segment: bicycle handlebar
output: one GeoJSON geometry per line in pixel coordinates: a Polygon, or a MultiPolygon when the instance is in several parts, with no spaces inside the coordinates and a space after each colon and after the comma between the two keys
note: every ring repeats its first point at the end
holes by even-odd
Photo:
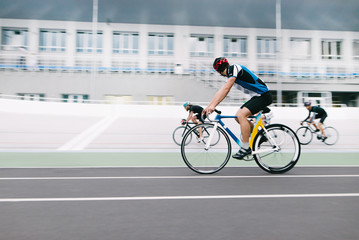
{"type": "MultiPolygon", "coordinates": [[[[214,109],[214,113],[215,112],[220,115],[222,112],[220,110],[214,109]]],[[[206,115],[201,115],[201,119],[203,123],[205,120],[206,119],[202,119],[204,118],[202,117],[206,115]]],[[[213,120],[212,120],[208,117],[210,116],[206,116],[207,119],[211,122],[215,121],[213,120]]]]}

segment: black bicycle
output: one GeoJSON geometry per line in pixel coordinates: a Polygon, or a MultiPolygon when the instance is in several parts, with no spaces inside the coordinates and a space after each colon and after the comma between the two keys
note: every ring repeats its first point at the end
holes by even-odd
{"type": "MultiPolygon", "coordinates": [[[[176,127],[172,134],[172,137],[174,141],[177,145],[181,146],[181,145],[183,138],[186,134],[186,133],[196,126],[196,124],[192,122],[186,122],[184,118],[183,120],[182,118],[181,123],[186,123],[182,126],[176,127]]],[[[200,128],[196,128],[195,130],[191,132],[191,134],[187,137],[186,141],[186,145],[190,143],[194,137],[197,142],[201,141],[199,132],[200,128]]],[[[212,127],[213,129],[213,126],[204,126],[201,128],[202,130],[203,139],[205,139],[209,137],[211,130],[212,127]]],[[[220,139],[220,135],[218,133],[218,139],[213,140],[211,145],[214,145],[218,143],[220,139]]]]}
{"type": "Polygon", "coordinates": [[[324,126],[323,124],[323,129],[327,138],[323,140],[323,137],[320,131],[321,130],[316,130],[313,126],[310,121],[303,121],[308,124],[305,126],[299,127],[296,132],[297,135],[299,140],[302,145],[306,145],[310,143],[312,140],[314,135],[316,135],[316,138],[321,141],[328,145],[333,145],[337,142],[339,138],[339,134],[337,130],[333,127],[329,126],[324,126]]]}

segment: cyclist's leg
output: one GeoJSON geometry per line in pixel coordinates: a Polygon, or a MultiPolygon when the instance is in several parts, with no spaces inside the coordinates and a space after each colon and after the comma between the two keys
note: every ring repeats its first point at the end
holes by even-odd
{"type": "Polygon", "coordinates": [[[237,117],[236,120],[240,125],[242,137],[242,140],[243,144],[248,143],[249,145],[249,138],[252,127],[253,129],[253,125],[248,119],[248,117],[252,115],[251,111],[246,107],[243,107],[238,110],[236,114],[237,117]]]}
{"type": "Polygon", "coordinates": [[[315,127],[316,131],[316,132],[320,130],[315,122],[315,120],[313,120],[311,124],[315,127]]]}
{"type": "Polygon", "coordinates": [[[270,110],[268,107],[272,102],[272,97],[269,91],[259,96],[255,96],[245,103],[237,113],[236,115],[238,119],[237,120],[241,125],[242,135],[243,139],[243,143],[249,142],[249,137],[253,126],[251,126],[247,118],[252,115],[256,114],[262,110],[270,112],[270,110]],[[242,130],[242,122],[245,124],[242,130]],[[244,129],[247,132],[243,132],[244,129]]]}
{"type": "Polygon", "coordinates": [[[253,97],[242,106],[241,107],[238,111],[236,115],[237,119],[241,126],[241,131],[243,140],[243,144],[242,147],[237,154],[233,155],[233,157],[239,159],[243,159],[243,157],[248,155],[251,154],[251,150],[249,146],[249,139],[252,127],[250,122],[248,121],[248,117],[254,114],[256,114],[264,108],[271,104],[272,102],[272,97],[269,91],[259,96],[255,96],[253,97]]]}
{"type": "Polygon", "coordinates": [[[237,116],[236,120],[240,125],[242,137],[242,145],[238,152],[231,157],[242,160],[243,159],[252,152],[251,148],[249,146],[249,139],[251,131],[253,127],[253,123],[251,123],[248,119],[248,117],[252,115],[252,112],[246,107],[241,106],[243,107],[237,111],[236,116],[237,116]]]}
{"type": "Polygon", "coordinates": [[[321,118],[318,124],[318,126],[321,132],[324,139],[327,137],[324,131],[323,125],[325,118],[326,120],[327,115],[323,115],[322,117],[321,115],[321,118]]]}
{"type": "MultiPolygon", "coordinates": [[[[199,135],[199,139],[200,141],[203,137],[203,134],[202,127],[201,127],[199,128],[198,129],[199,135]]],[[[197,120],[197,116],[193,116],[192,119],[193,123],[195,123],[197,125],[201,123],[202,122],[197,120]]]]}

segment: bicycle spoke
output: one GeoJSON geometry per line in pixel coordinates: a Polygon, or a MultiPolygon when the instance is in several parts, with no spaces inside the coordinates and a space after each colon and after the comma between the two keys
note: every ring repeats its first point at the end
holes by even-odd
{"type": "Polygon", "coordinates": [[[323,142],[328,145],[333,145],[337,142],[339,138],[339,134],[337,130],[335,128],[331,127],[327,127],[323,129],[325,130],[324,131],[327,137],[327,139],[323,142]]]}
{"type": "Polygon", "coordinates": [[[289,170],[295,165],[299,158],[300,152],[300,145],[298,140],[294,132],[289,128],[280,124],[276,124],[271,126],[267,129],[268,133],[261,132],[264,134],[258,134],[255,141],[254,148],[254,157],[257,163],[260,167],[266,171],[273,173],[281,173],[285,172],[289,170]]]}
{"type": "Polygon", "coordinates": [[[296,133],[299,140],[301,144],[305,145],[309,144],[312,140],[313,136],[313,134],[309,127],[301,127],[297,129],[296,133]]]}
{"type": "Polygon", "coordinates": [[[197,141],[193,140],[187,144],[182,144],[181,149],[181,153],[184,160],[187,166],[194,171],[198,173],[203,173],[207,174],[216,172],[223,168],[227,163],[230,157],[231,150],[231,146],[230,141],[226,133],[221,129],[219,129],[213,133],[212,141],[208,149],[206,149],[207,142],[212,132],[213,126],[212,124],[203,124],[197,126],[185,135],[183,142],[185,142],[187,137],[191,134],[191,131],[195,131],[197,128],[202,127],[204,131],[203,132],[205,138],[201,141],[197,141]]]}

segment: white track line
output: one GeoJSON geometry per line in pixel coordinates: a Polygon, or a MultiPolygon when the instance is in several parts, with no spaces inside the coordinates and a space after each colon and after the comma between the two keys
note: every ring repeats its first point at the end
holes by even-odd
{"type": "Polygon", "coordinates": [[[0,202],[60,202],[83,201],[123,201],[146,200],[199,200],[222,199],[258,199],[281,198],[313,198],[336,197],[359,197],[359,193],[324,193],[322,194],[281,194],[259,195],[223,195],[201,196],[159,196],[137,197],[89,197],[67,198],[1,198],[0,202]]]}
{"type": "Polygon", "coordinates": [[[57,150],[61,151],[76,150],[82,150],[98,136],[109,127],[112,123],[118,119],[119,115],[120,114],[115,114],[117,115],[112,115],[104,118],[84,131],[82,132],[59,148],[57,150]]]}
{"type": "Polygon", "coordinates": [[[359,177],[359,175],[348,174],[346,175],[271,175],[257,176],[253,175],[247,176],[217,176],[213,175],[187,176],[125,176],[93,177],[16,177],[0,178],[0,181],[17,180],[91,180],[124,179],[229,179],[264,178],[355,178],[359,177]]]}
{"type": "MultiPolygon", "coordinates": [[[[124,168],[161,168],[181,168],[190,169],[186,166],[157,166],[145,165],[137,166],[139,165],[127,166],[99,165],[97,166],[8,166],[0,167],[0,169],[100,169],[107,168],[111,169],[124,168]]],[[[358,168],[359,166],[359,165],[296,165],[294,169],[301,168],[358,168]]],[[[256,165],[249,166],[243,165],[245,166],[226,166],[225,169],[230,168],[260,168],[256,165]]]]}

